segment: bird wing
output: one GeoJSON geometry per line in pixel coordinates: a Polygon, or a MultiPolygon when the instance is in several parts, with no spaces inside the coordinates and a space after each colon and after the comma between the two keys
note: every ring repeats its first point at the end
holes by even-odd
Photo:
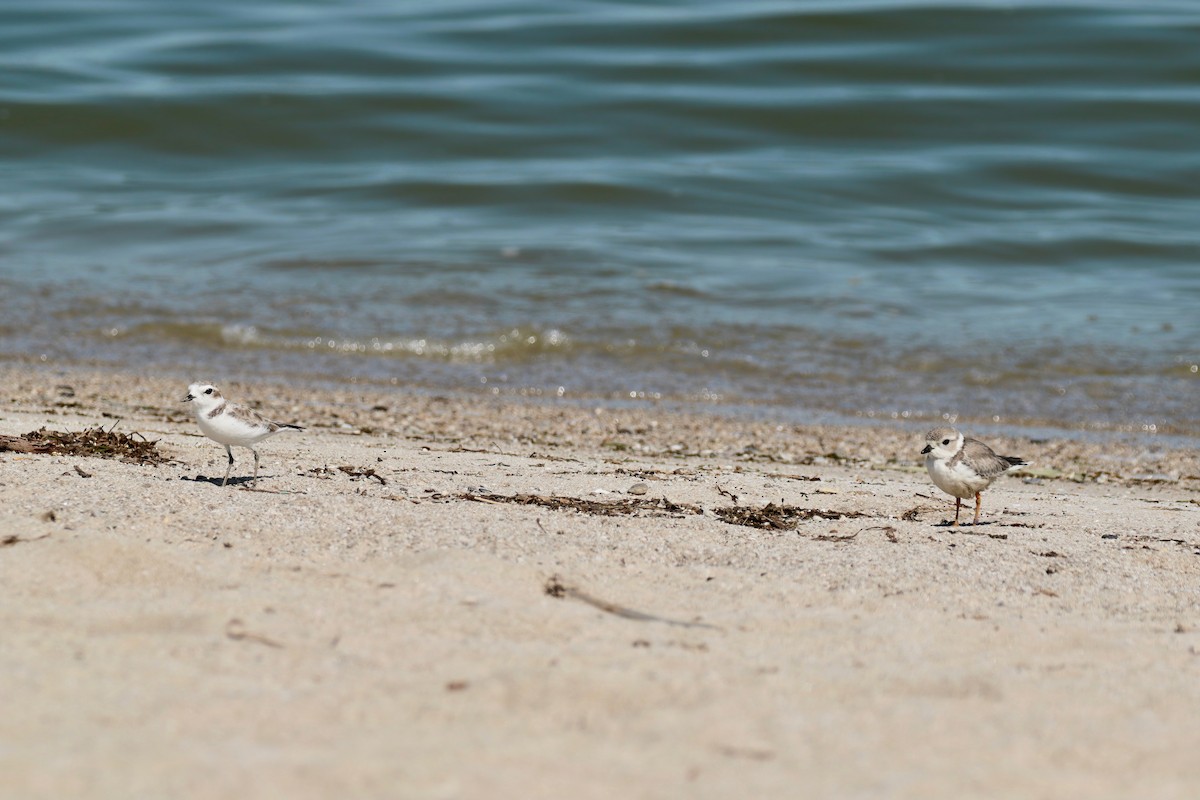
{"type": "Polygon", "coordinates": [[[253,409],[241,405],[229,404],[227,408],[226,412],[236,419],[238,419],[253,425],[269,425],[270,421],[253,409]]]}
{"type": "Polygon", "coordinates": [[[979,475],[984,478],[989,479],[994,478],[1014,467],[1024,463],[1021,459],[1014,459],[997,455],[989,446],[978,440],[966,438],[963,445],[963,451],[965,458],[969,459],[979,475]]]}

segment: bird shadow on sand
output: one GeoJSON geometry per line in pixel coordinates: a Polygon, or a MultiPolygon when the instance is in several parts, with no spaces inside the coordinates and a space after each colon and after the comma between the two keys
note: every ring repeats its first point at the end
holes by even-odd
{"type": "MultiPolygon", "coordinates": [[[[222,482],[221,478],[196,475],[195,477],[181,476],[180,480],[195,482],[201,482],[206,483],[220,487],[222,482]]],[[[226,484],[226,488],[233,486],[245,486],[252,485],[256,479],[246,476],[240,477],[230,477],[226,484]]],[[[270,477],[270,476],[260,476],[260,478],[270,477]]]]}
{"type": "MultiPolygon", "coordinates": [[[[252,477],[231,477],[223,488],[219,478],[198,475],[194,477],[181,476],[181,480],[193,482],[206,483],[221,488],[230,489],[235,488],[241,491],[280,495],[303,494],[308,492],[294,490],[262,488],[257,485],[256,480],[252,477]]],[[[260,475],[259,480],[273,477],[269,475],[260,475]]]]}
{"type": "Polygon", "coordinates": [[[964,529],[962,532],[969,533],[970,529],[979,527],[990,526],[998,524],[995,520],[985,521],[981,521],[977,523],[959,523],[956,527],[952,520],[944,520],[933,524],[933,527],[948,528],[956,528],[964,529]]]}

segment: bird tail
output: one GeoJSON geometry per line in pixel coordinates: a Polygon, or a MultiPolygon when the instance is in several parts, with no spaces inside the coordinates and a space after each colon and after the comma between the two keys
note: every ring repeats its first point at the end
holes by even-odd
{"type": "Polygon", "coordinates": [[[1011,467],[1026,466],[1029,464],[1024,459],[1017,457],[1005,456],[1001,456],[1001,458],[1009,463],[1011,467]]]}

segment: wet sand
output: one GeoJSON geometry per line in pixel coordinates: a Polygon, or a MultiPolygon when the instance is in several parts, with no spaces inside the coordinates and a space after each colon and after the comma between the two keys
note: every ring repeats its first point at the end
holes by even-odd
{"type": "Polygon", "coordinates": [[[920,432],[884,427],[809,427],[668,412],[652,405],[617,410],[467,397],[426,397],[374,388],[308,393],[273,385],[222,385],[227,396],[309,429],[263,442],[261,481],[250,486],[251,454],[236,449],[233,484],[220,488],[225,450],[201,436],[180,402],[189,379],[8,367],[0,370],[0,435],[104,425],[151,439],[170,462],[155,466],[99,458],[0,452],[0,572],[3,620],[0,797],[798,797],[1192,797],[1200,772],[1200,466],[1195,455],[1141,443],[1117,445],[988,438],[999,451],[1025,457],[1034,466],[984,492],[984,525],[946,528],[954,503],[934,488],[919,461],[920,432]],[[735,524],[737,520],[783,520],[784,528],[735,524]]]}

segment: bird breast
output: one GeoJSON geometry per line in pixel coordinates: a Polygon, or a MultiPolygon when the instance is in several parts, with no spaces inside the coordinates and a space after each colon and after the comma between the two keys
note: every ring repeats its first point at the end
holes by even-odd
{"type": "Polygon", "coordinates": [[[971,497],[988,486],[990,481],[979,476],[961,461],[951,467],[948,460],[941,460],[928,456],[926,460],[926,467],[934,483],[943,491],[953,496],[966,499],[971,497]]]}
{"type": "Polygon", "coordinates": [[[212,418],[202,414],[197,416],[197,421],[202,434],[221,444],[248,447],[273,433],[267,425],[256,425],[238,418],[227,411],[212,418]]]}

